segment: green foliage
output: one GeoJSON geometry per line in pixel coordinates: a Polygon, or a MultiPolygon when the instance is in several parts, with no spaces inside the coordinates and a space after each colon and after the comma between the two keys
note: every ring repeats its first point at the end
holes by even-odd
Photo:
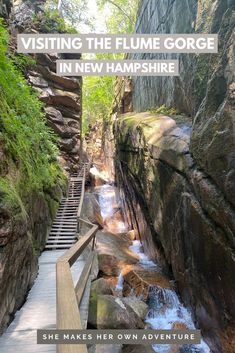
{"type": "Polygon", "coordinates": [[[157,107],[150,109],[150,112],[156,114],[161,114],[174,115],[178,114],[177,110],[175,108],[171,107],[166,107],[165,105],[161,105],[163,106],[157,107]]]}
{"type": "Polygon", "coordinates": [[[24,73],[28,69],[33,69],[36,63],[35,59],[33,59],[33,57],[29,55],[21,54],[20,53],[16,54],[9,53],[8,55],[12,60],[17,67],[18,69],[19,67],[20,71],[24,73]]]}
{"type": "Polygon", "coordinates": [[[101,77],[95,76],[84,77],[83,86],[83,135],[88,131],[88,125],[94,123],[97,119],[102,118],[105,120],[108,119],[111,112],[113,100],[113,91],[114,77],[108,76],[101,77]]]}
{"type": "Polygon", "coordinates": [[[100,8],[101,9],[108,8],[110,10],[110,14],[107,19],[106,22],[109,33],[131,33],[134,31],[134,27],[136,22],[136,17],[139,4],[139,0],[98,0],[97,2],[100,8]]]}
{"type": "MultiPolygon", "coordinates": [[[[102,118],[106,120],[109,118],[112,109],[114,96],[114,87],[115,77],[108,76],[102,77],[94,77],[90,76],[84,78],[83,85],[83,135],[88,131],[88,125],[94,123],[97,119],[102,118]]],[[[134,28],[139,0],[116,0],[112,1],[108,0],[98,0],[97,2],[101,11],[107,9],[107,5],[109,9],[108,15],[106,15],[106,22],[109,33],[132,33],[134,28]]],[[[93,57],[97,59],[104,59],[109,60],[120,59],[124,58],[122,53],[114,54],[109,53],[107,54],[97,54],[93,57]]]]}
{"type": "Polygon", "coordinates": [[[55,138],[52,132],[46,127],[44,114],[42,112],[42,105],[37,96],[29,86],[16,66],[13,62],[7,55],[7,33],[3,25],[0,22],[0,124],[1,138],[4,144],[4,153],[7,157],[8,164],[8,174],[0,179],[0,191],[4,194],[4,198],[7,204],[11,204],[13,208],[18,207],[23,208],[24,200],[31,191],[41,193],[47,189],[55,185],[57,178],[62,178],[62,172],[57,163],[57,148],[55,144],[55,138]]]}
{"type": "Polygon", "coordinates": [[[45,5],[45,10],[42,15],[41,13],[34,13],[33,16],[33,21],[34,25],[40,28],[40,31],[52,33],[77,33],[77,31],[74,27],[67,23],[66,22],[57,9],[58,8],[54,8],[51,6],[47,5],[46,7],[45,5]]]}

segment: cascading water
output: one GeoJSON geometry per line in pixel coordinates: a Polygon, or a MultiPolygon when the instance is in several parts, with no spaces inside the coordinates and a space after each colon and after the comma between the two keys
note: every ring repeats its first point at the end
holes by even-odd
{"type": "Polygon", "coordinates": [[[138,240],[134,240],[132,244],[129,248],[131,250],[137,254],[139,258],[139,264],[143,267],[148,269],[152,268],[156,268],[157,266],[158,265],[148,258],[148,257],[142,250],[142,245],[140,241],[138,240]]]}
{"type": "MultiPolygon", "coordinates": [[[[191,314],[183,305],[180,301],[179,298],[174,290],[157,287],[152,287],[150,291],[148,303],[149,309],[145,322],[153,329],[195,329],[191,314]]],[[[124,221],[120,210],[122,207],[121,201],[116,187],[109,183],[108,185],[107,173],[99,172],[96,168],[92,171],[94,176],[106,181],[107,183],[96,187],[95,190],[100,208],[102,217],[107,230],[118,234],[127,232],[128,228],[124,221]]],[[[139,240],[134,240],[130,246],[129,249],[137,255],[139,259],[138,264],[145,269],[161,271],[161,267],[156,263],[149,259],[147,255],[143,252],[143,248],[139,240]]],[[[210,353],[210,349],[203,340],[200,345],[185,345],[179,348],[178,353],[210,353]]],[[[172,353],[172,345],[162,345],[153,345],[154,351],[158,353],[172,353]]],[[[118,293],[122,293],[124,278],[120,272],[116,287],[118,293]]],[[[133,290],[131,295],[135,296],[133,290]]]]}
{"type": "MultiPolygon", "coordinates": [[[[149,324],[154,329],[173,329],[179,327],[183,329],[195,329],[195,327],[190,312],[183,306],[174,290],[157,287],[152,287],[150,292],[148,304],[149,306],[149,311],[146,317],[145,322],[149,324]]],[[[129,249],[136,253],[139,257],[139,265],[147,270],[159,266],[152,261],[143,253],[141,242],[135,239],[129,249]]],[[[200,345],[181,346],[179,353],[210,353],[210,349],[203,340],[200,345]]],[[[170,353],[173,345],[167,345],[154,345],[153,348],[157,353],[170,353]]]]}

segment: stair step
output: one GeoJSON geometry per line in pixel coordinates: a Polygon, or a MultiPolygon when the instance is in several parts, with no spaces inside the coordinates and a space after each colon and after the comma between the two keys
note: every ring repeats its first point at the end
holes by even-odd
{"type": "Polygon", "coordinates": [[[48,240],[47,242],[48,246],[50,244],[72,244],[76,242],[73,240],[63,240],[57,239],[59,240],[54,241],[56,240],[48,240]]]}
{"type": "Polygon", "coordinates": [[[63,239],[64,240],[77,240],[77,237],[75,236],[62,236],[58,237],[54,236],[49,236],[48,239],[49,240],[63,239]]]}
{"type": "Polygon", "coordinates": [[[66,244],[56,244],[58,245],[53,244],[49,244],[45,246],[45,249],[53,249],[57,248],[68,249],[72,246],[70,245],[66,246],[66,244]]]}
{"type": "Polygon", "coordinates": [[[74,235],[77,233],[75,232],[70,231],[64,232],[57,232],[53,230],[53,231],[50,232],[50,235],[55,235],[59,234],[64,235],[74,235]]]}
{"type": "Polygon", "coordinates": [[[68,221],[68,220],[63,219],[60,221],[58,220],[53,222],[53,225],[58,225],[56,224],[61,225],[72,225],[77,224],[77,220],[72,221],[68,221]]]}
{"type": "Polygon", "coordinates": [[[60,225],[54,225],[52,226],[52,230],[57,230],[58,232],[58,229],[61,229],[62,231],[66,229],[71,230],[76,230],[77,226],[77,224],[71,224],[73,225],[66,224],[62,224],[60,225]]]}

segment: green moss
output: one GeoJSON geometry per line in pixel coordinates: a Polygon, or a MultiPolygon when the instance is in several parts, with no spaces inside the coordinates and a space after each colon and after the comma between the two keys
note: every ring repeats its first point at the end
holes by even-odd
{"type": "Polygon", "coordinates": [[[171,107],[166,107],[165,105],[161,105],[163,106],[152,108],[151,107],[150,112],[155,114],[159,114],[174,115],[178,114],[177,110],[175,108],[171,107]]]}
{"type": "Polygon", "coordinates": [[[25,200],[31,192],[42,193],[46,190],[51,188],[64,176],[57,162],[57,154],[56,139],[52,132],[46,125],[46,120],[42,110],[42,104],[38,99],[36,95],[23,77],[21,73],[12,60],[7,54],[7,45],[8,39],[7,32],[1,22],[0,24],[0,123],[1,139],[4,144],[4,152],[8,165],[8,170],[7,174],[0,178],[0,188],[1,196],[9,207],[15,212],[17,208],[23,212],[25,200]]]}

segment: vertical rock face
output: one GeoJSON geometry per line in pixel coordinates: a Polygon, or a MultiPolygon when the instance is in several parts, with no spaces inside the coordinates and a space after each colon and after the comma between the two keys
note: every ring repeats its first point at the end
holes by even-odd
{"type": "MultiPolygon", "coordinates": [[[[164,105],[177,108],[181,111],[188,113],[192,111],[193,91],[188,89],[188,87],[193,87],[193,83],[192,68],[193,60],[192,56],[187,55],[167,54],[141,53],[143,54],[133,54],[133,59],[143,59],[147,60],[152,59],[158,60],[162,59],[174,59],[179,58],[180,62],[180,77],[144,77],[146,76],[133,77],[133,105],[135,111],[141,111],[158,106],[164,105]]],[[[195,27],[197,11],[197,0],[162,0],[157,2],[154,0],[145,0],[141,1],[136,24],[136,33],[193,33],[195,27]]]]}
{"type": "MultiPolygon", "coordinates": [[[[66,59],[67,54],[56,55],[58,54],[37,54],[33,56],[35,63],[31,70],[26,70],[26,76],[30,85],[39,93],[39,99],[46,104],[45,110],[47,118],[47,123],[59,138],[60,160],[62,167],[68,171],[76,171],[78,166],[79,159],[81,127],[81,96],[82,82],[81,78],[71,78],[58,76],[56,73],[56,60],[60,58],[66,59]]],[[[44,12],[44,5],[45,1],[23,2],[20,0],[14,2],[11,19],[13,39],[17,33],[41,33],[56,32],[56,20],[48,20],[47,16],[44,12]],[[33,20],[34,16],[37,19],[33,20]]],[[[69,58],[80,59],[81,54],[70,54],[69,58]]]]}
{"type": "Polygon", "coordinates": [[[158,258],[173,274],[182,297],[186,305],[192,308],[196,322],[202,331],[203,335],[214,353],[232,353],[234,348],[235,294],[235,259],[234,254],[235,210],[225,198],[221,191],[211,179],[198,168],[189,151],[191,124],[190,119],[180,116],[172,117],[147,113],[136,113],[122,116],[116,121],[114,130],[116,141],[116,169],[117,181],[124,191],[133,227],[139,234],[146,252],[153,259],[158,258]]]}
{"type": "MultiPolygon", "coordinates": [[[[156,116],[150,116],[146,113],[120,117],[115,124],[116,146],[116,164],[119,183],[124,189],[133,225],[139,232],[147,252],[153,257],[158,257],[173,273],[184,302],[193,309],[195,319],[213,352],[233,353],[235,344],[235,315],[234,306],[235,286],[234,273],[235,269],[234,238],[235,201],[234,126],[234,45],[235,5],[234,1],[178,1],[143,1],[140,5],[136,28],[136,33],[219,33],[219,53],[210,55],[180,55],[180,78],[139,77],[133,78],[133,90],[132,94],[134,110],[143,111],[163,104],[193,116],[185,122],[185,118],[156,116]]],[[[174,55],[137,54],[133,57],[140,59],[175,57],[174,55]]]]}
{"type": "Polygon", "coordinates": [[[11,0],[0,0],[0,17],[4,17],[2,18],[8,17],[9,13],[10,13],[11,5],[11,0]]]}
{"type": "MultiPolygon", "coordinates": [[[[234,243],[235,195],[235,163],[234,154],[235,148],[234,125],[235,118],[234,103],[234,43],[235,5],[234,1],[206,1],[174,0],[148,1],[143,0],[140,4],[136,27],[136,33],[219,33],[219,54],[180,55],[180,78],[154,77],[133,77],[133,106],[135,111],[142,111],[165,104],[191,116],[187,119],[183,116],[152,116],[148,113],[125,115],[116,120],[114,131],[116,139],[116,167],[118,181],[125,193],[132,223],[139,232],[146,250],[153,258],[159,256],[161,260],[173,273],[184,302],[192,308],[198,325],[214,353],[230,353],[234,352],[235,320],[235,281],[234,277],[235,265],[234,243]]],[[[135,54],[134,59],[167,58],[175,58],[175,55],[135,54]]]]}
{"type": "Polygon", "coordinates": [[[25,301],[26,294],[31,287],[36,277],[38,268],[37,263],[37,257],[44,248],[47,235],[53,220],[61,195],[59,187],[47,194],[46,193],[40,197],[37,195],[32,195],[28,201],[28,207],[30,210],[28,217],[18,213],[13,217],[5,205],[0,200],[0,296],[1,300],[0,307],[0,334],[5,330],[8,324],[12,319],[15,313],[25,301]]]}

